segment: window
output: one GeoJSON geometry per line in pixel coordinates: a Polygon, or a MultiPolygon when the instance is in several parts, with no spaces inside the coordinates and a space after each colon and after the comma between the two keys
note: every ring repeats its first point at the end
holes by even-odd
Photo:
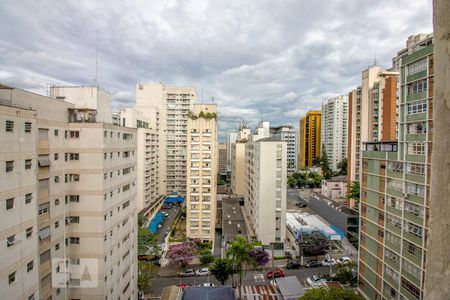
{"type": "Polygon", "coordinates": [[[403,172],[403,164],[402,162],[398,162],[394,161],[393,162],[389,161],[391,162],[388,162],[388,170],[395,172],[403,172]]]}
{"type": "Polygon", "coordinates": [[[32,236],[33,231],[33,227],[30,227],[26,229],[26,238],[31,238],[32,236]]]}
{"type": "Polygon", "coordinates": [[[13,132],[14,126],[14,122],[10,120],[6,120],[5,129],[6,132],[13,132]]]}
{"type": "Polygon", "coordinates": [[[54,182],[57,183],[61,182],[60,181],[59,176],[55,176],[54,178],[54,182]]]}
{"type": "Polygon", "coordinates": [[[423,237],[423,231],[422,227],[419,226],[408,222],[405,222],[405,231],[418,237],[421,238],[423,237]]]}
{"type": "Polygon", "coordinates": [[[387,183],[387,187],[390,189],[397,191],[403,192],[403,183],[401,181],[390,179],[388,179],[387,183]]]}
{"type": "Polygon", "coordinates": [[[404,207],[405,211],[415,215],[422,218],[424,217],[424,208],[420,206],[413,203],[407,202],[405,200],[404,207]]]}
{"type": "Polygon", "coordinates": [[[49,211],[49,202],[45,202],[47,203],[40,204],[39,207],[38,214],[41,215],[45,213],[48,213],[49,211]]]}
{"type": "Polygon", "coordinates": [[[130,201],[125,202],[122,206],[122,209],[124,209],[130,205],[130,201]]]}
{"type": "Polygon", "coordinates": [[[126,184],[128,185],[124,185],[122,189],[124,192],[130,189],[130,184],[126,184]]]}
{"type": "Polygon", "coordinates": [[[69,202],[74,202],[78,203],[79,201],[79,195],[69,195],[69,202]]]}
{"type": "Polygon", "coordinates": [[[78,237],[70,237],[70,244],[80,244],[80,238],[78,237]]]}
{"type": "Polygon", "coordinates": [[[408,123],[407,126],[407,133],[410,134],[422,134],[427,132],[427,123],[425,122],[414,122],[412,123],[408,123]]]}
{"type": "Polygon", "coordinates": [[[30,122],[25,122],[25,126],[23,127],[25,127],[25,131],[26,133],[30,133],[32,128],[32,123],[30,122]]]}
{"type": "Polygon", "coordinates": [[[6,210],[10,210],[14,208],[14,198],[9,198],[11,199],[7,199],[6,202],[6,210]]]}
{"type": "Polygon", "coordinates": [[[79,138],[79,131],[69,131],[69,138],[79,138]]]}
{"type": "Polygon", "coordinates": [[[408,76],[412,75],[427,69],[427,58],[423,58],[423,59],[416,61],[415,62],[408,65],[408,76]]]}
{"type": "Polygon", "coordinates": [[[408,174],[417,175],[423,176],[425,171],[425,165],[413,163],[408,163],[407,166],[407,172],[408,174]]]}
{"type": "Polygon", "coordinates": [[[59,134],[59,133],[58,129],[55,129],[54,132],[54,136],[58,136],[59,134]]]}
{"type": "Polygon", "coordinates": [[[31,159],[27,159],[26,161],[25,159],[25,170],[31,169],[32,165],[32,161],[31,159]]]}
{"type": "Polygon", "coordinates": [[[14,272],[8,275],[8,281],[9,285],[10,285],[16,282],[16,272],[14,272]]]}
{"type": "Polygon", "coordinates": [[[28,297],[28,300],[35,300],[35,294],[34,293],[32,294],[28,297]]]}
{"type": "Polygon", "coordinates": [[[6,172],[12,172],[14,169],[14,161],[6,161],[6,172]]]}
{"type": "Polygon", "coordinates": [[[58,228],[59,226],[59,221],[56,221],[55,224],[55,228],[58,228]]]}
{"type": "Polygon", "coordinates": [[[421,142],[411,142],[413,143],[408,143],[408,154],[419,155],[424,155],[425,153],[425,143],[421,142]]]}
{"type": "Polygon", "coordinates": [[[59,154],[57,153],[54,154],[54,159],[55,161],[59,159],[59,154]]]}
{"type": "Polygon", "coordinates": [[[68,160],[79,160],[79,153],[65,153],[65,158],[66,162],[68,160]]]}
{"type": "Polygon", "coordinates": [[[423,113],[427,111],[427,100],[420,100],[422,101],[417,101],[412,103],[408,103],[407,109],[408,115],[415,114],[423,113]]]}
{"type": "Polygon", "coordinates": [[[69,217],[70,223],[79,223],[79,216],[71,216],[69,217]]]}
{"type": "Polygon", "coordinates": [[[104,153],[104,158],[106,161],[107,157],[107,153],[104,153]]]}
{"type": "Polygon", "coordinates": [[[34,261],[30,261],[32,262],[27,263],[27,272],[29,272],[33,270],[34,266],[34,261]]]}
{"type": "Polygon", "coordinates": [[[16,239],[15,235],[10,235],[12,236],[7,237],[7,247],[11,247],[11,246],[15,245],[16,241],[16,239]]]}
{"type": "Polygon", "coordinates": [[[408,84],[407,89],[407,95],[410,95],[423,92],[427,90],[427,79],[421,79],[408,84]]]}
{"type": "Polygon", "coordinates": [[[406,183],[406,191],[409,195],[410,194],[422,197],[425,195],[425,187],[421,185],[417,184],[410,183],[406,183]]]}
{"type": "Polygon", "coordinates": [[[80,179],[80,175],[78,174],[66,174],[65,176],[65,180],[66,184],[68,182],[78,182],[80,179]]]}
{"type": "Polygon", "coordinates": [[[31,203],[32,199],[32,193],[29,193],[25,195],[25,204],[27,204],[31,203]]]}
{"type": "Polygon", "coordinates": [[[58,242],[55,246],[55,251],[56,251],[60,249],[60,245],[58,242]]]}

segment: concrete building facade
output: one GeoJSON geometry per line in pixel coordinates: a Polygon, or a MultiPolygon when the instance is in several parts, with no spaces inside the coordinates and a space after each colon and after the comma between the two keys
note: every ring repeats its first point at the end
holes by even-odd
{"type": "Polygon", "coordinates": [[[188,119],[188,124],[187,161],[188,165],[187,174],[187,185],[186,203],[187,211],[186,230],[188,238],[198,238],[205,241],[214,241],[216,220],[217,182],[217,173],[218,169],[217,164],[217,122],[216,115],[217,113],[215,104],[194,104],[193,109],[188,119]]]}
{"type": "Polygon", "coordinates": [[[347,142],[348,130],[347,126],[348,122],[348,95],[342,95],[337,97],[327,100],[322,103],[321,138],[321,147],[325,147],[330,165],[333,171],[338,171],[338,164],[345,158],[347,158],[347,142]]]}
{"type": "Polygon", "coordinates": [[[424,299],[423,295],[424,281],[427,275],[425,264],[427,257],[427,242],[429,231],[430,208],[433,204],[430,200],[430,181],[431,171],[430,162],[433,138],[433,94],[434,78],[433,41],[430,37],[409,48],[406,54],[399,58],[400,67],[399,122],[398,141],[365,142],[362,161],[360,220],[359,275],[359,291],[368,299],[384,298],[391,299],[424,299]]]}
{"type": "Polygon", "coordinates": [[[276,127],[270,127],[270,134],[271,136],[281,140],[287,142],[287,169],[288,175],[291,175],[298,170],[298,162],[297,164],[298,154],[297,148],[298,146],[297,131],[294,126],[288,125],[284,125],[276,127]]]}
{"type": "Polygon", "coordinates": [[[137,84],[136,91],[136,108],[148,112],[156,112],[157,130],[159,138],[159,164],[160,186],[159,190],[161,194],[175,194],[186,195],[186,183],[187,179],[186,174],[187,167],[186,163],[187,157],[187,130],[188,114],[192,109],[193,105],[197,100],[197,93],[194,87],[186,87],[168,86],[161,83],[150,83],[146,84],[137,84]]]}
{"type": "Polygon", "coordinates": [[[227,172],[231,172],[231,152],[232,144],[235,143],[238,138],[238,133],[236,132],[227,132],[227,142],[226,140],[227,148],[227,172]]]}
{"type": "Polygon", "coordinates": [[[245,147],[246,143],[242,142],[237,142],[232,145],[232,156],[231,160],[232,164],[231,177],[231,189],[233,193],[239,195],[244,196],[246,188],[246,182],[245,175],[246,177],[245,166],[245,147]]]}
{"type": "MultiPolygon", "coordinates": [[[[109,106],[109,94],[97,87],[51,87],[51,93],[55,99],[1,85],[0,94],[0,104],[19,110],[25,106],[35,112],[35,123],[30,124],[35,133],[34,138],[25,136],[21,139],[11,139],[11,145],[1,145],[2,152],[9,152],[8,148],[28,146],[27,155],[35,157],[31,160],[23,155],[24,168],[19,168],[21,161],[20,157],[12,163],[6,162],[6,178],[31,176],[19,193],[25,192],[24,205],[28,206],[15,222],[27,224],[33,210],[33,226],[26,227],[23,239],[20,243],[12,245],[7,249],[1,249],[3,257],[9,257],[13,251],[15,256],[23,260],[16,247],[28,246],[24,254],[33,253],[37,257],[33,264],[27,263],[27,276],[22,276],[20,265],[8,265],[7,277],[1,279],[1,298],[12,299],[19,288],[33,284],[33,288],[22,289],[26,299],[106,299],[137,297],[137,241],[135,227],[137,221],[135,202],[136,130],[117,126],[102,122],[110,119],[110,112],[96,111],[109,106]],[[37,274],[37,282],[33,279],[32,274],[37,274]],[[34,191],[27,191],[34,186],[34,191]]],[[[0,193],[11,193],[10,186],[3,186],[0,193]]],[[[1,270],[12,261],[1,261],[1,270]]],[[[30,121],[23,124],[28,134],[30,121]]],[[[12,204],[17,204],[17,213],[20,201],[19,197],[12,204]]]]}
{"type": "Polygon", "coordinates": [[[299,124],[299,140],[298,157],[299,155],[298,164],[299,168],[313,167],[313,161],[316,157],[320,157],[321,149],[321,111],[309,111],[304,117],[300,119],[299,124]]]}
{"type": "Polygon", "coordinates": [[[227,173],[227,146],[225,143],[221,143],[219,144],[218,145],[218,170],[219,174],[224,175],[228,174],[227,173]]]}
{"type": "Polygon", "coordinates": [[[273,243],[284,243],[286,236],[286,190],[287,172],[286,168],[287,162],[287,143],[270,137],[261,139],[257,141],[246,143],[245,150],[246,188],[244,206],[251,231],[259,241],[266,245],[273,243]]]}

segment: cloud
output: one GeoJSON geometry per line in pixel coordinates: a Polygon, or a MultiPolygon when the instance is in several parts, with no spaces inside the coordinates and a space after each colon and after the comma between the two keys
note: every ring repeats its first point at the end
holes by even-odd
{"type": "Polygon", "coordinates": [[[393,1],[383,0],[374,5],[372,0],[339,1],[335,0],[303,1],[286,0],[276,1],[217,1],[187,0],[149,1],[143,0],[112,3],[105,0],[89,1],[36,1],[26,2],[5,0],[0,11],[0,82],[45,94],[48,83],[59,83],[81,85],[93,84],[94,78],[113,95],[113,107],[132,106],[135,98],[135,84],[139,82],[163,82],[173,85],[194,85],[205,102],[213,97],[218,105],[221,138],[225,137],[225,131],[236,129],[243,120],[253,127],[263,118],[277,125],[284,123],[297,125],[299,117],[309,109],[319,109],[323,100],[344,93],[360,84],[361,71],[376,60],[381,66],[389,67],[396,52],[403,47],[408,35],[432,32],[431,16],[432,6],[429,0],[416,0],[412,6],[408,0],[393,1]]]}

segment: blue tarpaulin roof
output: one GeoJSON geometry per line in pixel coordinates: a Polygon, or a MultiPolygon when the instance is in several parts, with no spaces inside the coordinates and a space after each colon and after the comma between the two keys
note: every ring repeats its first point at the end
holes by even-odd
{"type": "Polygon", "coordinates": [[[186,199],[183,197],[179,196],[177,197],[167,197],[164,202],[165,203],[181,203],[186,199]]]}
{"type": "Polygon", "coordinates": [[[164,220],[164,214],[163,214],[160,212],[159,211],[151,221],[149,225],[148,226],[148,230],[154,234],[157,232],[158,227],[164,220]]]}

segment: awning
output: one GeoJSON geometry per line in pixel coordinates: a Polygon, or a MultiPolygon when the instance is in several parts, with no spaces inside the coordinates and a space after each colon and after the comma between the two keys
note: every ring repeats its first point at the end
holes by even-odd
{"type": "Polygon", "coordinates": [[[38,159],[38,163],[40,167],[46,167],[50,166],[50,161],[48,155],[44,156],[39,156],[38,159]]]}
{"type": "Polygon", "coordinates": [[[39,239],[42,240],[46,239],[46,238],[50,237],[51,233],[50,231],[50,227],[49,226],[44,228],[39,231],[39,239]]]}

